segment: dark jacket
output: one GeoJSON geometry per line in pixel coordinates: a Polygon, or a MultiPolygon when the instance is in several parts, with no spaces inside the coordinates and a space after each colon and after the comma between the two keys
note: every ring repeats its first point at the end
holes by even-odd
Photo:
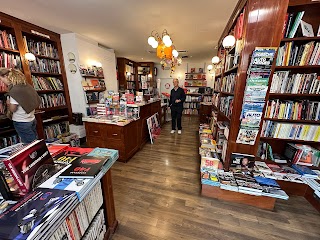
{"type": "Polygon", "coordinates": [[[171,108],[176,109],[183,110],[183,104],[186,98],[186,97],[185,93],[183,89],[179,87],[176,91],[174,88],[171,91],[169,105],[171,108]],[[174,102],[177,100],[181,100],[181,102],[177,103],[174,102]]]}

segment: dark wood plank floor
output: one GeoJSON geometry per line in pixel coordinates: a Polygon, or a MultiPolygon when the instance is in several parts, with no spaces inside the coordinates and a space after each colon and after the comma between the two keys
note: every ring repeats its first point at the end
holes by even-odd
{"type": "Polygon", "coordinates": [[[199,164],[197,131],[198,127],[197,118],[183,117],[183,135],[170,134],[170,122],[165,125],[159,138],[154,145],[148,144],[127,163],[116,163],[112,170],[116,212],[120,224],[112,239],[137,239],[141,240],[164,239],[247,239],[320,239],[320,214],[302,197],[290,197],[289,201],[277,200],[274,211],[268,211],[244,205],[221,201],[200,196],[199,164]]]}

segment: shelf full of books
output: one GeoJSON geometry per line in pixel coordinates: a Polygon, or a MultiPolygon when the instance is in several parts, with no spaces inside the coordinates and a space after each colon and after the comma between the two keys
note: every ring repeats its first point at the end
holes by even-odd
{"type": "Polygon", "coordinates": [[[101,148],[79,148],[71,147],[65,144],[49,145],[47,146],[43,140],[38,140],[28,145],[17,144],[0,151],[1,161],[0,167],[1,181],[1,186],[7,186],[0,188],[2,197],[1,202],[1,210],[0,239],[14,239],[23,234],[23,239],[54,239],[58,238],[69,239],[104,239],[114,232],[117,225],[114,209],[113,194],[110,179],[110,169],[117,159],[119,155],[117,150],[101,148]],[[27,174],[23,169],[24,163],[28,169],[27,174]],[[18,180],[24,178],[28,182],[18,180]],[[34,153],[33,158],[28,152],[34,153]]]}
{"type": "MultiPolygon", "coordinates": [[[[37,129],[39,138],[44,137],[44,131],[40,118],[50,118],[53,110],[61,109],[61,115],[67,115],[71,118],[71,107],[66,76],[63,61],[61,45],[60,39],[60,35],[45,29],[2,13],[0,13],[0,66],[10,68],[14,67],[23,71],[26,77],[27,82],[34,87],[42,99],[41,110],[46,110],[41,114],[37,114],[38,129],[37,129]],[[23,61],[25,53],[32,53],[36,57],[35,61],[23,61]]],[[[0,97],[5,93],[6,89],[0,90],[0,97]]]]}

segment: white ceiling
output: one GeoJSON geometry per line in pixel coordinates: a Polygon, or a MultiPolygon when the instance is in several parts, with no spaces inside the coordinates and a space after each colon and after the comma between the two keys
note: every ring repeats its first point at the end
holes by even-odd
{"type": "Polygon", "coordinates": [[[160,1],[144,0],[11,0],[9,1],[1,0],[1,11],[16,17],[51,30],[58,33],[63,33],[74,32],[90,38],[106,46],[115,50],[117,57],[125,57],[135,61],[157,61],[155,54],[148,53],[148,50],[153,50],[147,43],[147,39],[152,30],[156,30],[161,34],[163,29],[167,29],[173,40],[174,44],[178,50],[188,50],[188,55],[193,57],[189,60],[198,61],[204,61],[209,62],[215,52],[215,47],[224,28],[238,0],[164,0],[160,1]]]}

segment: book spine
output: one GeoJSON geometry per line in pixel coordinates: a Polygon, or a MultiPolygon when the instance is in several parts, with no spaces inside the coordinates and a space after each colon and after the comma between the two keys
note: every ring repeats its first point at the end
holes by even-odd
{"type": "Polygon", "coordinates": [[[3,162],[17,184],[20,189],[23,193],[27,193],[28,191],[27,187],[25,186],[24,182],[19,173],[16,169],[11,161],[12,160],[4,159],[3,162]]]}

